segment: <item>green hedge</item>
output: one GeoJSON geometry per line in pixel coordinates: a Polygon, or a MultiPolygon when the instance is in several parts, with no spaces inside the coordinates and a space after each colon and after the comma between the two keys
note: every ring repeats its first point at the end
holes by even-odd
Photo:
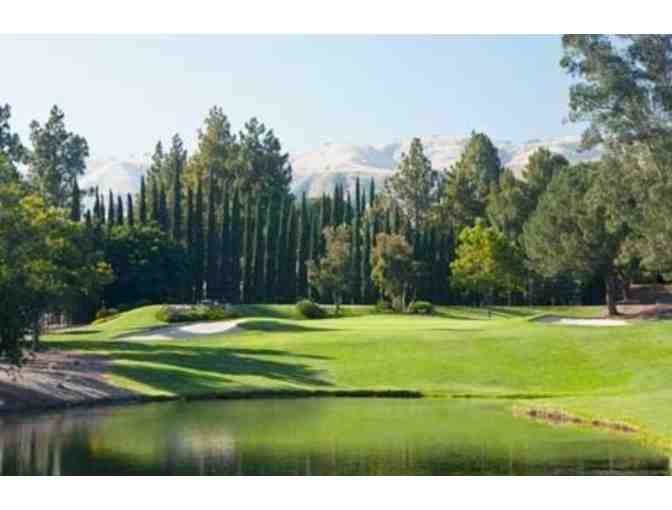
{"type": "Polygon", "coordinates": [[[240,316],[239,312],[234,309],[226,308],[222,306],[195,305],[191,306],[172,306],[168,305],[161,308],[157,313],[157,319],[170,323],[183,322],[210,321],[225,320],[239,318],[240,316]]]}

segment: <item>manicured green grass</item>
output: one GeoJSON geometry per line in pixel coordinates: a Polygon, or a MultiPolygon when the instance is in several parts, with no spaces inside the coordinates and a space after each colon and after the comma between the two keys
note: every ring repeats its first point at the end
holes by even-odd
{"type": "Polygon", "coordinates": [[[601,328],[542,324],[529,319],[543,313],[579,316],[599,316],[602,310],[596,307],[574,308],[495,308],[489,319],[487,310],[458,307],[440,307],[437,317],[374,315],[370,307],[349,308],[349,317],[314,321],[293,319],[293,306],[261,305],[243,309],[248,318],[241,334],[204,337],[182,341],[125,341],[124,335],[163,325],[154,318],[157,307],[147,307],[132,311],[105,323],[50,337],[47,341],[52,347],[108,354],[112,360],[109,379],[122,387],[154,395],[189,395],[270,390],[280,391],[413,390],[428,396],[515,397],[518,406],[544,406],[560,408],[584,417],[623,421],[641,428],[642,437],[671,445],[672,435],[672,322],[633,322],[630,326],[601,328]]]}

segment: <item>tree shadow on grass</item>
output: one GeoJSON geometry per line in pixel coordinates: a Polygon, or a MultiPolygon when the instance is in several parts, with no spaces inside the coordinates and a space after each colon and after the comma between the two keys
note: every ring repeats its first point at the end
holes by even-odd
{"type": "MultiPolygon", "coordinates": [[[[272,349],[222,348],[176,345],[170,343],[154,344],[150,345],[136,342],[67,342],[67,347],[85,351],[105,350],[110,352],[110,359],[115,362],[108,367],[109,372],[161,391],[173,393],[190,393],[224,391],[233,387],[239,388],[243,383],[235,380],[235,377],[255,376],[277,382],[316,387],[331,387],[331,383],[320,378],[322,371],[304,363],[297,362],[297,359],[318,360],[329,359],[321,356],[307,355],[272,349]]],[[[52,342],[55,348],[59,347],[58,342],[52,342]]]]}
{"type": "Polygon", "coordinates": [[[265,320],[250,320],[240,323],[238,326],[245,330],[275,332],[321,332],[332,331],[335,329],[329,328],[312,327],[300,324],[285,322],[279,322],[271,320],[265,320]]]}

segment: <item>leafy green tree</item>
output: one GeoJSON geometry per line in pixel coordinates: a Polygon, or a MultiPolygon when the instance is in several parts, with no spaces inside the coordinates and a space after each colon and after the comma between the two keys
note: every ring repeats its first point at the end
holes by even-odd
{"type": "Polygon", "coordinates": [[[463,153],[458,161],[454,164],[453,173],[464,173],[474,184],[477,199],[482,202],[485,202],[492,186],[498,186],[500,176],[503,169],[500,160],[497,149],[487,135],[483,133],[478,133],[473,131],[463,153]]]}
{"type": "Polygon", "coordinates": [[[336,315],[340,314],[340,308],[343,302],[344,295],[350,290],[352,275],[351,249],[349,245],[351,241],[350,227],[343,225],[337,227],[329,227],[325,229],[324,234],[326,241],[326,255],[320,258],[318,263],[311,260],[307,262],[307,268],[309,283],[319,292],[321,297],[331,296],[336,307],[336,315]]]}
{"type": "Polygon", "coordinates": [[[139,302],[149,301],[153,303],[175,302],[179,300],[190,274],[190,261],[186,250],[172,239],[155,224],[149,224],[136,227],[120,226],[113,228],[105,246],[105,257],[111,266],[117,279],[105,287],[104,294],[106,306],[133,305],[139,302]]]}
{"type": "Polygon", "coordinates": [[[465,227],[473,226],[477,219],[485,217],[485,203],[478,198],[477,183],[463,168],[453,168],[452,172],[445,175],[440,186],[439,203],[435,210],[437,222],[455,231],[460,231],[465,227]]]}
{"type": "Polygon", "coordinates": [[[48,206],[41,196],[27,195],[18,182],[0,187],[0,353],[16,363],[21,363],[22,359],[20,342],[29,331],[33,332],[35,341],[39,338],[39,317],[50,309],[62,309],[81,295],[94,296],[102,285],[112,277],[109,268],[88,245],[88,236],[85,226],[68,220],[66,210],[48,206]]]}
{"type": "Polygon", "coordinates": [[[400,311],[406,311],[408,298],[413,292],[416,281],[417,267],[413,258],[413,249],[402,235],[381,233],[376,236],[376,241],[373,247],[372,256],[372,279],[374,283],[384,296],[391,300],[394,307],[400,311]]]}
{"type": "MultiPolygon", "coordinates": [[[[4,160],[6,175],[11,175],[18,179],[18,175],[17,164],[23,163],[27,155],[26,149],[22,144],[18,135],[12,132],[9,121],[11,117],[11,108],[9,104],[0,105],[0,159],[4,160]]],[[[2,181],[0,178],[0,185],[2,181]]]]}
{"type": "Polygon", "coordinates": [[[539,148],[530,156],[523,172],[523,177],[527,185],[527,191],[532,208],[535,208],[540,196],[547,188],[554,176],[561,171],[569,166],[568,160],[563,156],[559,154],[555,154],[544,148],[539,148]]]}
{"type": "Polygon", "coordinates": [[[458,287],[474,291],[481,297],[487,296],[492,297],[498,292],[512,292],[524,290],[524,268],[521,255],[503,233],[491,227],[486,227],[482,222],[478,222],[474,227],[467,227],[463,229],[459,236],[456,258],[450,265],[453,280],[458,287]]]}
{"type": "Polygon", "coordinates": [[[88,144],[84,138],[74,133],[67,131],[65,124],[65,114],[55,105],[51,110],[47,121],[43,126],[35,120],[30,123],[30,139],[33,145],[28,157],[28,177],[34,189],[44,197],[48,204],[60,207],[67,207],[72,196],[72,189],[77,178],[83,174],[86,167],[85,160],[89,155],[88,144]]]}
{"type": "Polygon", "coordinates": [[[425,155],[422,144],[419,138],[414,138],[411,143],[408,154],[402,154],[401,161],[395,174],[386,181],[387,189],[398,203],[413,229],[422,229],[430,219],[430,212],[437,199],[436,186],[439,173],[432,169],[431,162],[425,155]]]}
{"type": "Polygon", "coordinates": [[[590,276],[599,272],[605,275],[606,301],[610,315],[617,315],[616,298],[618,275],[618,259],[628,235],[627,223],[609,221],[608,210],[602,201],[596,199],[599,187],[593,188],[598,179],[600,173],[610,171],[604,164],[582,164],[570,168],[556,175],[540,200],[536,210],[525,225],[523,238],[525,250],[535,269],[545,276],[554,276],[566,271],[590,276]]]}

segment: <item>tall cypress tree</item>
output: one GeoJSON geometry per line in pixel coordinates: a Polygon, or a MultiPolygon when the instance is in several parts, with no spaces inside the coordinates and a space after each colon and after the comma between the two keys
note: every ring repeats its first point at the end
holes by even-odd
{"type": "Polygon", "coordinates": [[[241,296],[241,254],[242,241],[240,199],[237,186],[234,191],[231,208],[231,300],[235,303],[240,302],[241,296]]]}
{"type": "Polygon", "coordinates": [[[231,235],[231,226],[229,204],[228,186],[224,183],[224,188],[222,194],[222,220],[220,232],[220,249],[218,266],[220,295],[224,301],[229,302],[231,301],[231,235]]]}
{"type": "Polygon", "coordinates": [[[196,302],[200,302],[203,298],[203,288],[205,257],[204,251],[205,247],[204,228],[204,204],[202,188],[202,184],[199,180],[197,187],[196,202],[194,218],[194,244],[193,253],[194,265],[193,269],[194,273],[194,292],[196,302]]]}
{"type": "Polygon", "coordinates": [[[187,250],[192,272],[189,279],[187,281],[186,288],[184,292],[184,297],[188,302],[192,302],[194,298],[194,259],[194,240],[195,236],[194,223],[195,216],[194,205],[194,199],[191,187],[187,187],[187,224],[186,226],[187,250]]]}
{"type": "Polygon", "coordinates": [[[101,218],[101,211],[100,207],[101,203],[101,200],[98,187],[96,187],[95,190],[95,195],[93,211],[93,216],[96,223],[99,223],[103,221],[103,218],[101,218]]]}
{"type": "Polygon", "coordinates": [[[159,185],[156,176],[152,176],[151,180],[152,186],[151,192],[152,198],[152,212],[151,219],[156,222],[160,224],[159,203],[159,185]]]}
{"type": "Polygon", "coordinates": [[[167,198],[166,193],[165,186],[162,181],[160,184],[159,196],[158,213],[158,221],[161,228],[163,232],[168,233],[169,231],[168,213],[167,198]]]}
{"type": "Polygon", "coordinates": [[[373,300],[373,287],[371,277],[371,266],[370,261],[372,245],[372,240],[371,236],[372,232],[372,227],[366,220],[364,223],[364,232],[360,272],[361,294],[362,303],[370,304],[373,300]]]}
{"type": "Polygon", "coordinates": [[[264,241],[263,280],[263,300],[268,303],[272,303],[274,299],[273,290],[273,279],[275,275],[274,266],[274,250],[275,236],[274,219],[277,214],[270,201],[266,208],[266,217],[264,233],[264,241]]]}
{"type": "Polygon", "coordinates": [[[183,239],[182,224],[183,213],[182,210],[182,158],[178,156],[175,156],[175,174],[173,179],[172,202],[173,206],[172,229],[172,239],[181,244],[183,239]]]}
{"type": "Polygon", "coordinates": [[[207,252],[206,270],[207,298],[220,297],[221,291],[218,287],[218,271],[217,264],[219,256],[218,240],[216,218],[216,185],[211,171],[208,181],[209,186],[208,197],[207,237],[207,252]]]}
{"type": "Polygon", "coordinates": [[[307,269],[306,265],[308,254],[308,247],[310,232],[310,220],[308,212],[306,196],[305,191],[302,196],[302,200],[299,221],[297,240],[297,261],[296,280],[297,296],[300,298],[306,297],[308,293],[307,274],[307,269]]]}
{"type": "Polygon", "coordinates": [[[73,184],[71,201],[71,205],[69,217],[71,221],[79,223],[81,220],[81,200],[80,191],[76,178],[73,184]]]}
{"type": "Polygon", "coordinates": [[[127,193],[127,224],[131,227],[133,227],[135,222],[133,206],[133,201],[131,193],[127,193]]]}
{"type": "Polygon", "coordinates": [[[114,196],[112,190],[109,190],[108,201],[108,229],[112,229],[116,221],[114,201],[114,196]]]}
{"type": "Polygon", "coordinates": [[[284,284],[282,288],[285,290],[285,301],[291,303],[296,301],[296,293],[297,287],[296,283],[297,267],[298,221],[298,216],[293,200],[289,206],[287,217],[287,243],[285,252],[287,257],[287,271],[283,274],[284,284]]]}
{"type": "Polygon", "coordinates": [[[352,276],[351,293],[352,299],[354,303],[358,304],[362,302],[361,247],[360,231],[361,227],[361,194],[359,177],[356,178],[356,186],[355,209],[354,213],[351,249],[352,253],[352,265],[351,272],[352,276]]]}
{"type": "Polygon", "coordinates": [[[253,288],[252,293],[252,298],[255,303],[263,299],[264,294],[263,289],[264,277],[263,279],[264,260],[265,256],[264,252],[263,237],[264,226],[263,205],[261,198],[256,201],[255,214],[253,255],[252,284],[253,288]]]}
{"type": "Polygon", "coordinates": [[[288,200],[287,195],[283,194],[280,207],[279,216],[276,229],[277,233],[275,245],[275,258],[273,279],[271,285],[271,293],[273,302],[281,302],[284,297],[284,292],[285,286],[284,279],[287,273],[287,231],[288,223],[287,219],[288,207],[288,200]]]}
{"type": "Polygon", "coordinates": [[[93,226],[93,221],[91,212],[92,211],[87,209],[87,210],[85,214],[85,222],[87,229],[91,229],[93,226]]]}
{"type": "Polygon", "coordinates": [[[122,195],[117,195],[116,214],[116,225],[121,226],[125,225],[124,224],[124,217],[122,195]]]}
{"type": "Polygon", "coordinates": [[[139,201],[140,199],[139,208],[139,221],[141,225],[145,225],[147,222],[146,194],[145,175],[142,175],[140,183],[140,192],[139,201]]]}
{"type": "Polygon", "coordinates": [[[244,223],[243,230],[243,241],[242,274],[242,286],[241,299],[243,303],[252,303],[252,297],[253,267],[254,225],[252,203],[253,199],[251,194],[248,194],[245,199],[244,223]]]}

